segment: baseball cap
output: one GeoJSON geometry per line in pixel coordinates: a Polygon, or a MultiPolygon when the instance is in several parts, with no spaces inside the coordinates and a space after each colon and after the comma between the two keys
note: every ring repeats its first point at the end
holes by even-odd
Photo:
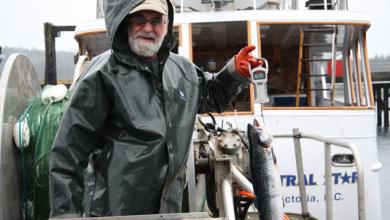
{"type": "Polygon", "coordinates": [[[168,15],[168,10],[167,1],[165,0],[145,0],[145,1],[138,5],[129,12],[129,14],[132,14],[139,11],[144,10],[152,10],[160,13],[166,15],[168,15]]]}

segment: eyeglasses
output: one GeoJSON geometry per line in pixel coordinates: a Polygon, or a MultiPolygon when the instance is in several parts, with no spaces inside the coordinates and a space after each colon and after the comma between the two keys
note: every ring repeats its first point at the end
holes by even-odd
{"type": "Polygon", "coordinates": [[[131,24],[136,26],[140,26],[144,27],[147,23],[152,24],[150,25],[154,28],[160,28],[164,26],[164,25],[168,23],[168,20],[166,19],[160,18],[156,18],[149,20],[143,17],[133,17],[128,19],[130,25],[131,24]]]}

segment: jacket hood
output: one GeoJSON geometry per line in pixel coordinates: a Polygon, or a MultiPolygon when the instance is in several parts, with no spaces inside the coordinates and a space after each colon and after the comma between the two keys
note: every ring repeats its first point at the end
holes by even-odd
{"type": "MultiPolygon", "coordinates": [[[[104,14],[107,31],[111,44],[114,53],[122,53],[127,54],[130,49],[127,38],[127,27],[125,19],[130,11],[138,5],[142,3],[145,0],[104,0],[103,6],[105,15],[104,14]]],[[[173,29],[174,9],[172,3],[168,0],[167,0],[168,10],[168,15],[169,21],[167,34],[160,48],[159,55],[162,53],[168,53],[173,48],[175,44],[175,40],[173,34],[172,27],[173,29]]]]}

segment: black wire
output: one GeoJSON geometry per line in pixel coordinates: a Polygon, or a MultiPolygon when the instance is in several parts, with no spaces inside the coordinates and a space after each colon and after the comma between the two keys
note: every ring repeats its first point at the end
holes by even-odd
{"type": "Polygon", "coordinates": [[[216,121],[214,116],[209,112],[205,113],[210,116],[212,120],[212,123],[204,123],[201,118],[202,117],[198,117],[198,119],[200,123],[204,128],[206,131],[211,132],[225,132],[227,131],[223,129],[216,126],[216,121]]]}
{"type": "Polygon", "coordinates": [[[209,112],[205,113],[208,114],[211,118],[213,122],[214,125],[216,125],[216,121],[214,116],[209,112]]]}
{"type": "Polygon", "coordinates": [[[202,117],[198,117],[198,119],[200,123],[204,128],[206,131],[211,132],[215,131],[216,123],[215,119],[213,115],[211,113],[207,112],[206,114],[210,116],[213,122],[213,124],[209,123],[204,123],[201,118],[202,117]]]}

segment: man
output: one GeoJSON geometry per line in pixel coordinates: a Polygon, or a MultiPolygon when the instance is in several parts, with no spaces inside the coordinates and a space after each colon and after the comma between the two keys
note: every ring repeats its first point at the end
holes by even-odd
{"type": "Polygon", "coordinates": [[[172,4],[166,0],[118,0],[104,2],[106,26],[112,43],[112,53],[106,52],[93,60],[82,80],[78,83],[63,117],[50,157],[50,180],[51,216],[59,218],[81,216],[113,216],[180,212],[183,188],[185,183],[185,168],[196,113],[211,111],[223,111],[229,103],[231,98],[238,93],[248,73],[248,65],[256,66],[261,63],[248,54],[253,50],[255,46],[249,46],[240,51],[227,65],[222,71],[213,77],[211,73],[204,73],[186,59],[170,52],[174,45],[172,27],[174,14],[172,4]]]}

